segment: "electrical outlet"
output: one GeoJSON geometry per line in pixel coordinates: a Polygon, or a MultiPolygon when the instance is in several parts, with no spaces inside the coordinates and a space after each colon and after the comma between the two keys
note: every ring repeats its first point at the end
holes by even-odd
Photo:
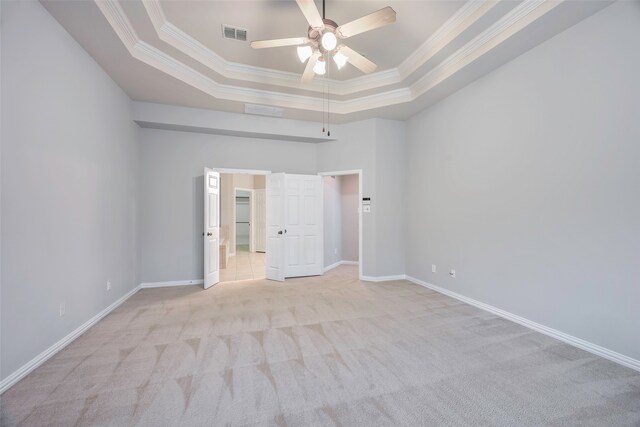
{"type": "Polygon", "coordinates": [[[455,269],[451,269],[449,273],[450,277],[455,278],[456,278],[456,271],[455,269]]]}
{"type": "Polygon", "coordinates": [[[65,315],[66,309],[64,301],[63,303],[60,303],[59,312],[59,316],[61,317],[65,315]]]}
{"type": "Polygon", "coordinates": [[[112,285],[111,280],[107,280],[106,285],[107,292],[108,291],[110,291],[112,287],[112,285]]]}
{"type": "Polygon", "coordinates": [[[432,273],[436,273],[437,269],[435,264],[432,264],[431,268],[432,272],[432,273]]]}

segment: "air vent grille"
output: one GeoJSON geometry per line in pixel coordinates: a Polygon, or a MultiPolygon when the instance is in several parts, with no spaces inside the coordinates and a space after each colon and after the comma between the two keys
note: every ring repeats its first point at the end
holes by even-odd
{"type": "Polygon", "coordinates": [[[282,117],[284,113],[284,109],[282,108],[262,105],[252,104],[245,104],[245,113],[250,114],[267,116],[276,117],[282,117]]]}
{"type": "Polygon", "coordinates": [[[247,31],[243,29],[236,29],[236,39],[240,41],[246,41],[247,39],[247,31]]]}
{"type": "Polygon", "coordinates": [[[247,41],[247,30],[245,29],[222,24],[222,31],[224,39],[229,39],[241,41],[247,41]]]}

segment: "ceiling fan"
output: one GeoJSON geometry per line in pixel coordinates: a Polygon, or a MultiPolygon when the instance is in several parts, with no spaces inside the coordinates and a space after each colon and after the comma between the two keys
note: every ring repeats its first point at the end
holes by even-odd
{"type": "Polygon", "coordinates": [[[297,54],[302,63],[308,60],[302,78],[303,83],[312,80],[314,75],[324,75],[326,71],[326,57],[331,55],[339,70],[348,62],[365,73],[370,73],[376,70],[377,65],[344,44],[337,45],[339,41],[386,25],[396,21],[396,12],[389,6],[350,22],[339,26],[334,21],[321,16],[313,0],[295,0],[309,23],[308,36],[282,39],[255,41],[251,41],[251,47],[255,49],[289,46],[297,46],[297,54]]]}

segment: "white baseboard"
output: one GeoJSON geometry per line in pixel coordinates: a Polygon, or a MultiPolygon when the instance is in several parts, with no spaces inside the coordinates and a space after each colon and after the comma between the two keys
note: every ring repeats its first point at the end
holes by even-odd
{"type": "Polygon", "coordinates": [[[595,344],[543,325],[506,311],[470,298],[465,296],[407,275],[407,280],[453,298],[524,326],[533,330],[554,338],[579,348],[596,355],[612,361],[640,372],[640,361],[595,344]]]}
{"type": "Polygon", "coordinates": [[[149,282],[140,284],[140,288],[144,289],[151,288],[157,288],[177,286],[203,285],[204,281],[203,279],[194,279],[190,280],[180,280],[176,281],[156,282],[149,282]]]}
{"type": "Polygon", "coordinates": [[[342,260],[328,266],[324,268],[323,272],[326,272],[335,268],[341,265],[359,265],[359,262],[355,261],[348,261],[342,260]]]}
{"type": "Polygon", "coordinates": [[[140,290],[140,286],[138,286],[101,311],[83,324],[54,344],[18,369],[0,382],[0,394],[3,393],[54,355],[60,351],[95,324],[140,290]]]}
{"type": "Polygon", "coordinates": [[[364,281],[375,282],[394,281],[407,279],[407,275],[393,275],[389,276],[361,276],[360,280],[364,281]]]}

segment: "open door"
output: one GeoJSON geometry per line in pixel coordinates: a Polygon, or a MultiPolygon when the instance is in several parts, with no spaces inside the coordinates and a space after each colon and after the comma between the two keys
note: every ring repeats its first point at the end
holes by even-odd
{"type": "Polygon", "coordinates": [[[266,277],[271,280],[284,281],[285,277],[285,268],[286,264],[285,255],[285,241],[284,234],[286,233],[285,226],[285,183],[286,177],[284,173],[268,174],[266,180],[266,244],[266,277]]]}
{"type": "Polygon", "coordinates": [[[206,289],[219,282],[219,246],[220,224],[219,211],[220,213],[220,177],[219,173],[205,167],[204,174],[204,226],[205,230],[204,235],[204,288],[206,289]]]}
{"type": "Polygon", "coordinates": [[[314,175],[286,174],[285,181],[286,203],[285,218],[286,262],[285,277],[295,277],[321,275],[323,271],[323,194],[322,176],[314,175]]]}

